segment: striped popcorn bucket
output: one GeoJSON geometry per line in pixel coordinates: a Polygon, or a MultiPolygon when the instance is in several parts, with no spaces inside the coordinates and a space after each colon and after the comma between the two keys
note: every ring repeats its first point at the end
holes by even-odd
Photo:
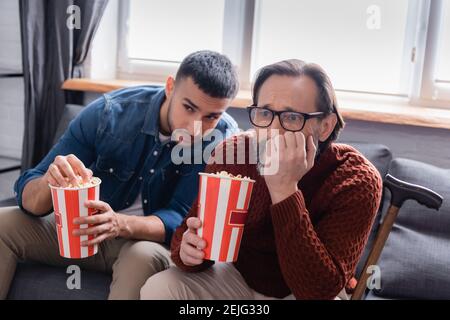
{"type": "Polygon", "coordinates": [[[199,188],[199,195],[198,216],[202,222],[202,227],[198,229],[197,234],[206,241],[205,255],[205,259],[221,262],[235,262],[238,256],[245,223],[247,217],[249,204],[254,182],[254,180],[229,177],[213,174],[199,173],[200,177],[199,188]]]}
{"type": "Polygon", "coordinates": [[[72,236],[72,231],[79,228],[87,228],[93,225],[76,225],[72,223],[75,218],[89,216],[95,214],[97,210],[84,207],[85,200],[98,200],[100,188],[101,180],[95,177],[95,184],[89,186],[77,188],[67,188],[55,187],[50,185],[52,197],[59,248],[59,252],[62,257],[74,259],[79,259],[89,257],[95,255],[98,250],[98,245],[85,247],[81,246],[81,242],[93,239],[93,235],[72,236]]]}

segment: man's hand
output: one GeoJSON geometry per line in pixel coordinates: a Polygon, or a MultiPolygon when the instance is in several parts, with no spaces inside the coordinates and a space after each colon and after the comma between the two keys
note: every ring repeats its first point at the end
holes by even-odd
{"type": "Polygon", "coordinates": [[[91,170],[86,168],[82,161],[78,159],[75,155],[71,154],[66,156],[57,156],[54,161],[49,167],[46,173],[45,172],[44,178],[50,185],[58,187],[66,187],[70,184],[76,185],[79,181],[79,177],[80,175],[84,182],[88,182],[93,174],[91,170]]]}
{"type": "Polygon", "coordinates": [[[70,184],[77,185],[81,175],[83,182],[88,182],[93,175],[92,171],[86,168],[82,162],[74,155],[68,155],[66,156],[57,156],[49,167],[46,173],[41,177],[29,181],[24,187],[22,197],[22,204],[25,210],[37,216],[47,213],[52,207],[52,200],[50,188],[48,188],[48,184],[58,187],[66,187],[70,184]]]}
{"type": "Polygon", "coordinates": [[[77,236],[86,235],[94,235],[94,239],[82,242],[81,246],[89,246],[103,242],[105,240],[115,238],[120,235],[121,227],[120,215],[114,212],[108,204],[102,201],[97,201],[89,200],[84,203],[86,207],[98,210],[100,213],[87,217],[74,218],[73,223],[77,225],[89,224],[95,226],[88,228],[73,230],[73,235],[77,236]]]}
{"type": "Polygon", "coordinates": [[[200,219],[196,217],[192,217],[186,220],[188,228],[183,235],[181,244],[180,249],[180,257],[183,263],[187,266],[195,266],[200,264],[203,262],[204,254],[203,250],[206,246],[206,242],[201,238],[197,234],[197,229],[201,227],[202,224],[200,219]]]}
{"type": "Polygon", "coordinates": [[[278,162],[278,169],[275,173],[264,175],[264,168],[263,173],[273,204],[277,203],[287,198],[298,190],[297,184],[302,178],[314,165],[314,161],[317,149],[312,136],[310,136],[306,139],[302,132],[288,132],[282,135],[278,135],[270,139],[266,142],[265,167],[272,166],[275,160],[278,162]]]}

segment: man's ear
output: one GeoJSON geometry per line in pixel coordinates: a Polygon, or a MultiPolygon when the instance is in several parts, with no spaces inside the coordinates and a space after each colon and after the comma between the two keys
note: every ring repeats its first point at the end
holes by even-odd
{"type": "Polygon", "coordinates": [[[323,142],[326,141],[333,131],[337,123],[337,117],[335,113],[331,113],[321,120],[320,125],[319,141],[323,142]]]}
{"type": "Polygon", "coordinates": [[[165,92],[166,98],[170,98],[171,94],[172,95],[175,85],[175,79],[171,76],[169,76],[166,81],[165,90],[165,92]]]}

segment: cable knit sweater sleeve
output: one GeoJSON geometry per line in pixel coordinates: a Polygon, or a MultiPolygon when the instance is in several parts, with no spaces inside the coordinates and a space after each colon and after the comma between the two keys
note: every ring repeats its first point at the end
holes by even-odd
{"type": "Polygon", "coordinates": [[[271,207],[271,214],[280,268],[287,285],[297,299],[333,299],[344,287],[352,277],[356,266],[361,256],[380,202],[382,189],[382,181],[376,169],[361,157],[356,156],[346,162],[337,169],[321,188],[322,200],[326,209],[323,216],[317,224],[313,226],[301,190],[271,207]]]}

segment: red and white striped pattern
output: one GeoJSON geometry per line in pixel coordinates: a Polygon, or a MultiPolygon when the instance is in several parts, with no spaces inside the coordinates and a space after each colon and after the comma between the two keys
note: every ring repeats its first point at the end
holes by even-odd
{"type": "Polygon", "coordinates": [[[198,229],[198,235],[206,241],[207,245],[205,249],[205,259],[223,262],[234,262],[237,260],[249,204],[254,182],[253,180],[235,179],[208,174],[200,173],[200,184],[198,216],[202,222],[202,227],[198,229]]]}
{"type": "Polygon", "coordinates": [[[66,189],[51,187],[56,226],[60,253],[61,257],[76,259],[84,258],[92,256],[96,254],[98,250],[98,245],[86,247],[81,247],[81,242],[93,239],[94,235],[88,236],[72,236],[72,230],[80,228],[88,228],[88,225],[74,225],[72,220],[78,217],[89,216],[95,213],[96,209],[89,209],[84,206],[84,203],[87,199],[92,200],[99,200],[99,184],[92,187],[80,189],[66,189]]]}

